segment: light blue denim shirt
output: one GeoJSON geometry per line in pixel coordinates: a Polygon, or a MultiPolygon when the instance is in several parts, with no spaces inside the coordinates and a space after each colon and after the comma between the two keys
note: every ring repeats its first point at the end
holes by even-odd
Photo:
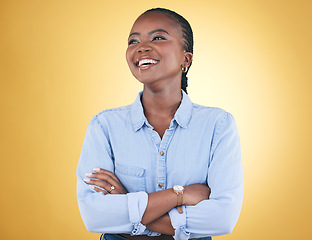
{"type": "Polygon", "coordinates": [[[172,224],[175,229],[175,240],[227,234],[232,231],[239,217],[243,198],[243,175],[239,137],[236,125],[232,115],[221,109],[202,106],[192,103],[186,92],[182,91],[182,101],[162,139],[149,123],[144,115],[141,99],[142,92],[139,93],[134,103],[130,105],[113,109],[105,110],[93,117],[87,129],[77,170],[77,195],[80,212],[87,229],[92,232],[107,233],[129,233],[133,235],[146,234],[152,236],[159,235],[149,230],[140,222],[146,208],[148,200],[148,193],[159,191],[178,185],[186,186],[190,184],[201,183],[207,184],[211,189],[211,194],[209,200],[204,200],[194,206],[183,206],[183,214],[178,213],[176,208],[172,209],[169,213],[172,224]],[[91,172],[94,167],[111,171],[117,176],[128,192],[128,194],[109,194],[97,193],[84,182],[85,173],[91,172]]]}

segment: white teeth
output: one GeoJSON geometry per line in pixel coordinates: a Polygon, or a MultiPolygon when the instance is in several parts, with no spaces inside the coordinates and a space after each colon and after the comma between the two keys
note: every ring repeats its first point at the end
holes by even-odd
{"type": "Polygon", "coordinates": [[[151,64],[155,64],[158,62],[156,60],[150,59],[144,59],[140,60],[138,66],[140,67],[144,64],[148,64],[146,63],[151,64]]]}

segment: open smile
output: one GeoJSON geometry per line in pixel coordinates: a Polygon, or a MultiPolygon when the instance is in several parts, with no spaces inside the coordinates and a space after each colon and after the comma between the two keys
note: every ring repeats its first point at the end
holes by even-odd
{"type": "Polygon", "coordinates": [[[156,65],[159,61],[160,60],[156,60],[151,58],[140,58],[142,59],[138,59],[135,64],[139,69],[139,70],[143,70],[148,69],[151,67],[156,65]]]}

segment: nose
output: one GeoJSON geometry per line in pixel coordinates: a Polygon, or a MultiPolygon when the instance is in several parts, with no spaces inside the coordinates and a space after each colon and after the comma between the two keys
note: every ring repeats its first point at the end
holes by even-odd
{"type": "Polygon", "coordinates": [[[147,52],[152,50],[152,48],[149,44],[143,43],[142,42],[138,48],[137,47],[137,52],[140,53],[147,52]]]}

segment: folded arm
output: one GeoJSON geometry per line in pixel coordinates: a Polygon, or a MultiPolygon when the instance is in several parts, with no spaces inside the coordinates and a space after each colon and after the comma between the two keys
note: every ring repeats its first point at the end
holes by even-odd
{"type": "Polygon", "coordinates": [[[181,215],[174,209],[169,212],[172,224],[176,230],[175,234],[179,235],[179,239],[183,239],[222,235],[231,233],[239,217],[243,199],[244,184],[239,137],[234,119],[231,114],[227,113],[219,119],[214,136],[211,149],[210,161],[208,170],[207,183],[211,189],[209,200],[205,200],[194,206],[185,206],[185,214],[181,215]]]}
{"type": "MultiPolygon", "coordinates": [[[[167,213],[173,208],[177,206],[177,196],[170,187],[170,189],[160,191],[151,193],[148,194],[148,200],[146,208],[142,217],[141,223],[146,226],[149,230],[163,234],[170,235],[174,235],[174,228],[172,227],[169,215],[167,213]]],[[[102,193],[105,195],[125,194],[127,193],[121,182],[119,180],[112,172],[102,169],[93,169],[96,171],[93,173],[87,173],[88,178],[84,181],[92,188],[97,192],[102,193]],[[111,190],[111,186],[115,186],[113,190],[111,190]]],[[[210,189],[206,185],[202,184],[194,184],[189,186],[185,186],[182,205],[195,205],[203,200],[208,199],[210,193],[210,189]]]]}
{"type": "Polygon", "coordinates": [[[91,188],[84,180],[86,178],[85,174],[93,172],[93,167],[104,168],[112,172],[114,171],[113,156],[111,148],[108,140],[101,125],[95,116],[90,122],[87,130],[80,157],[77,169],[77,198],[80,211],[84,223],[88,231],[104,233],[129,233],[134,235],[141,234],[145,231],[145,226],[140,223],[148,201],[148,196],[146,192],[141,192],[122,194],[114,194],[106,195],[91,188]]]}

